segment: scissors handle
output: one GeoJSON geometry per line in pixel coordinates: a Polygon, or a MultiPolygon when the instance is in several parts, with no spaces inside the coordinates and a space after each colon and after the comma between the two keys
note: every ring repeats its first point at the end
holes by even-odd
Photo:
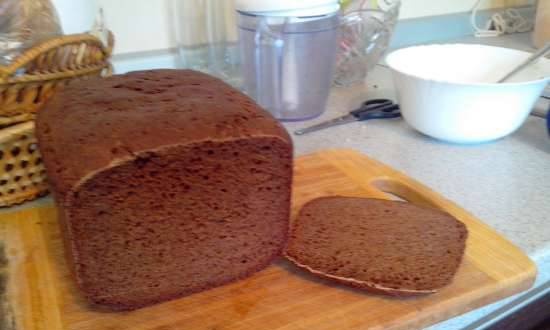
{"type": "Polygon", "coordinates": [[[363,112],[376,110],[382,107],[388,106],[393,104],[392,100],[386,99],[371,99],[373,100],[368,100],[362,103],[361,106],[357,109],[350,112],[350,114],[355,115],[357,115],[363,112]]]}
{"type": "Polygon", "coordinates": [[[399,105],[394,103],[390,100],[386,99],[375,99],[364,102],[360,108],[351,112],[352,115],[356,117],[358,121],[362,121],[366,120],[375,119],[396,118],[401,116],[399,105]]]}
{"type": "Polygon", "coordinates": [[[401,117],[401,113],[397,104],[392,104],[379,109],[373,111],[369,111],[361,112],[354,116],[360,121],[368,120],[373,119],[377,119],[396,118],[401,117]]]}

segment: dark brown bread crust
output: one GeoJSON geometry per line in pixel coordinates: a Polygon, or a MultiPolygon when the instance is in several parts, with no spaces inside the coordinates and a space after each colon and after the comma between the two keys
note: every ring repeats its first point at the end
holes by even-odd
{"type": "Polygon", "coordinates": [[[37,135],[53,193],[59,207],[60,221],[69,262],[81,290],[91,304],[118,310],[133,309],[218,286],[247,276],[265,267],[282,252],[287,239],[292,169],[292,142],[283,127],[247,97],[218,80],[198,72],[178,70],[153,70],[75,83],[56,95],[37,116],[37,135]]]}
{"type": "Polygon", "coordinates": [[[464,224],[442,211],[424,208],[407,203],[375,199],[344,197],[321,197],[308,202],[301,210],[291,229],[289,244],[286,251],[287,258],[298,266],[318,276],[327,278],[347,285],[377,293],[398,296],[412,296],[431,293],[451,283],[463,257],[468,232],[464,224]]]}
{"type": "Polygon", "coordinates": [[[44,110],[39,113],[37,120],[37,135],[42,144],[52,141],[41,148],[41,152],[46,153],[48,171],[57,174],[49,178],[57,193],[63,194],[85,176],[92,172],[110,165],[113,160],[132,156],[137,153],[161,146],[179,144],[183,141],[222,141],[257,136],[273,137],[291,145],[291,140],[285,129],[248,97],[219,80],[204,74],[188,70],[153,70],[136,72],[105,78],[95,78],[73,83],[50,100],[44,110]]]}

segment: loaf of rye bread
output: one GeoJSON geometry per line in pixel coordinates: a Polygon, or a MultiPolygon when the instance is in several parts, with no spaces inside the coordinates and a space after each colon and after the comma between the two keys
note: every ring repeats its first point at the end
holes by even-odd
{"type": "Polygon", "coordinates": [[[438,210],[421,207],[408,203],[367,198],[340,197],[336,196],[315,199],[306,204],[300,211],[292,226],[287,252],[287,258],[300,267],[318,276],[327,278],[344,284],[376,293],[398,296],[411,296],[432,293],[451,283],[463,257],[468,232],[464,224],[445,212],[438,210]]]}
{"type": "Polygon", "coordinates": [[[68,260],[80,289],[90,303],[116,310],[129,310],[197,292],[246,277],[265,267],[281,254],[287,239],[292,169],[292,147],[290,138],[282,126],[246,96],[217,79],[197,72],[180,70],[153,70],[73,83],[55,96],[38,115],[36,131],[52,191],[57,205],[68,260]]]}

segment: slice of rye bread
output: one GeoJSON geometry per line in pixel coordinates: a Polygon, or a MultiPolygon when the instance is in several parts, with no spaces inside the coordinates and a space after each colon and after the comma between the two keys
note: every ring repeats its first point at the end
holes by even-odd
{"type": "Polygon", "coordinates": [[[398,296],[411,296],[432,293],[451,283],[463,257],[468,232],[464,224],[445,212],[417,206],[409,203],[366,198],[340,197],[336,196],[318,198],[307,203],[300,211],[292,226],[289,244],[286,251],[286,257],[295,264],[318,276],[331,279],[347,285],[377,293],[398,296]]]}

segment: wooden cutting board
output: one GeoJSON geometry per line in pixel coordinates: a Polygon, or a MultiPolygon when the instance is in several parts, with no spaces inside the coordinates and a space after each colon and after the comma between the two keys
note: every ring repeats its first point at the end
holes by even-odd
{"type": "Polygon", "coordinates": [[[7,259],[0,256],[0,273],[7,282],[5,295],[0,295],[0,315],[4,314],[4,329],[33,330],[123,330],[167,330],[194,329],[215,330],[238,329],[248,330],[295,329],[319,330],[348,329],[417,329],[447,319],[529,288],[536,277],[536,266],[518,248],[461,208],[420,184],[393,170],[360,154],[347,150],[332,150],[298,158],[295,163],[295,177],[293,195],[293,212],[310,199],[327,195],[339,195],[390,198],[384,191],[397,195],[410,202],[443,209],[454,215],[466,224],[470,232],[465,259],[453,283],[438,293],[424,297],[404,299],[390,298],[365,293],[313,277],[282,260],[246,280],[176,300],[131,312],[115,313],[92,311],[81,299],[66,268],[54,205],[0,215],[0,237],[7,259]]]}

